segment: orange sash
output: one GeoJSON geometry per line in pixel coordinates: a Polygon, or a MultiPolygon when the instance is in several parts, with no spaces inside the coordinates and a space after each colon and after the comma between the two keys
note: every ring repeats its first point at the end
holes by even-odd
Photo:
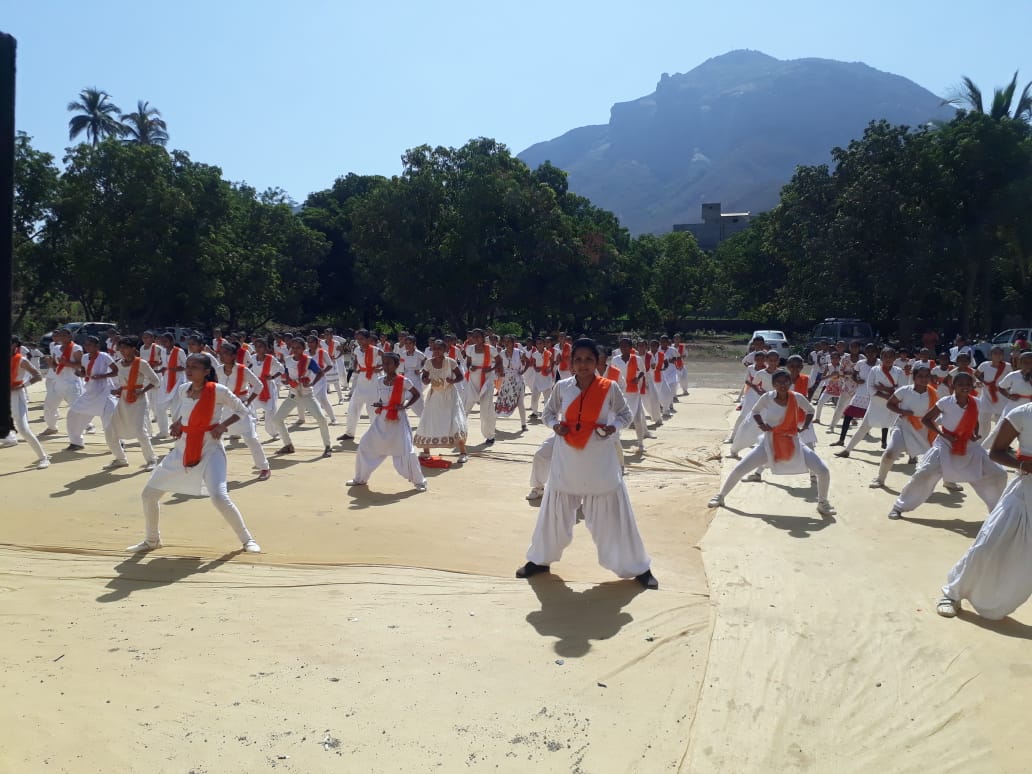
{"type": "Polygon", "coordinates": [[[173,346],[171,349],[167,366],[166,393],[171,393],[176,386],[178,378],[178,373],[176,369],[179,367],[179,359],[180,347],[173,346]]]}
{"type": "Polygon", "coordinates": [[[612,381],[618,381],[619,379],[620,373],[619,369],[615,366],[610,365],[607,369],[606,378],[612,381]]]}
{"type": "Polygon", "coordinates": [[[995,404],[998,400],[998,389],[997,384],[1005,367],[1005,363],[1001,362],[997,367],[994,380],[990,382],[985,382],[989,395],[991,401],[995,404]]]}
{"type": "Polygon", "coordinates": [[[891,374],[891,368],[892,368],[891,364],[887,370],[883,365],[882,368],[883,373],[888,379],[893,390],[896,388],[896,384],[891,374]]]}
{"type": "Polygon", "coordinates": [[[263,363],[261,372],[262,390],[258,398],[260,402],[266,402],[270,399],[271,395],[269,382],[271,370],[271,366],[274,358],[270,355],[266,355],[265,359],[263,363]]]}
{"type": "Polygon", "coordinates": [[[542,353],[543,355],[543,363],[540,369],[540,373],[547,376],[551,373],[552,369],[553,352],[551,348],[545,348],[542,353]]]}
{"type": "MultiPolygon", "coordinates": [[[[70,359],[73,349],[73,342],[69,341],[62,347],[61,354],[61,359],[66,360],[70,359]]],[[[66,366],[59,363],[56,367],[56,373],[59,374],[63,371],[66,366]]]]}
{"type": "MultiPolygon", "coordinates": [[[[923,416],[907,416],[906,419],[917,432],[924,428],[926,429],[922,421],[923,416]]],[[[929,397],[928,408],[925,413],[930,410],[936,403],[938,399],[937,391],[934,387],[928,386],[927,391],[929,397]]],[[[929,443],[933,442],[935,437],[935,433],[929,430],[927,433],[929,443]]]]}
{"type": "Polygon", "coordinates": [[[626,379],[627,393],[639,394],[641,388],[638,382],[638,372],[637,357],[633,349],[628,359],[626,379]]]}
{"type": "Polygon", "coordinates": [[[367,344],[364,355],[364,366],[360,368],[366,379],[372,379],[375,367],[373,361],[374,355],[373,348],[367,344]]]}
{"type": "Polygon", "coordinates": [[[795,452],[795,443],[794,438],[798,434],[802,411],[795,397],[795,392],[789,391],[785,414],[781,423],[774,428],[772,434],[772,443],[775,462],[784,462],[790,460],[795,452]]]}
{"type": "MultiPolygon", "coordinates": [[[[483,387],[487,380],[488,376],[488,372],[492,365],[489,345],[484,344],[483,361],[481,368],[480,382],[480,386],[483,387]]],[[[471,378],[471,371],[466,371],[466,378],[468,382],[471,378]]]]}
{"type": "Polygon", "coordinates": [[[243,366],[245,364],[247,355],[247,350],[245,346],[241,345],[237,352],[235,357],[235,361],[239,366],[243,366]]]}
{"type": "Polygon", "coordinates": [[[662,380],[662,373],[665,362],[665,352],[661,350],[657,353],[654,374],[654,382],[659,384],[662,380]]]}
{"type": "Polygon", "coordinates": [[[216,383],[208,382],[204,386],[200,397],[191,412],[188,425],[184,425],[180,428],[186,436],[186,443],[183,458],[184,467],[195,467],[201,460],[204,437],[215,426],[211,423],[214,417],[215,403],[216,383]]]}
{"type": "Polygon", "coordinates": [[[332,337],[325,343],[328,345],[328,355],[333,359],[336,345],[336,340],[332,337]]]}
{"type": "Polygon", "coordinates": [[[612,382],[608,379],[600,377],[596,375],[591,383],[582,391],[579,399],[575,399],[566,410],[564,417],[564,423],[569,430],[563,438],[568,444],[578,449],[583,449],[598,425],[598,421],[612,382]]]}
{"type": "Polygon", "coordinates": [[[15,352],[12,356],[11,360],[10,381],[10,386],[11,390],[20,389],[24,383],[19,378],[23,356],[20,352],[15,352]]]}
{"type": "Polygon", "coordinates": [[[96,360],[96,356],[90,356],[90,358],[86,368],[85,375],[85,381],[89,382],[91,378],[92,371],[94,367],[96,360]]]}
{"type": "Polygon", "coordinates": [[[155,366],[160,364],[160,357],[155,358],[156,352],[158,349],[158,344],[153,344],[150,349],[148,359],[148,363],[152,368],[155,366]]]}
{"type": "Polygon", "coordinates": [[[957,440],[951,444],[951,454],[956,455],[965,455],[967,446],[978,426],[979,413],[977,401],[969,396],[968,403],[964,410],[964,413],[960,421],[952,431],[957,436],[957,440]]]}
{"type": "Polygon", "coordinates": [[[220,350],[224,343],[224,338],[220,337],[214,340],[214,348],[217,354],[219,350],[220,350]]]}
{"type": "Polygon", "coordinates": [[[136,389],[138,385],[138,378],[140,367],[142,361],[140,357],[135,357],[130,365],[129,374],[126,386],[122,387],[123,397],[127,403],[134,404],[137,399],[136,389]]]}
{"type": "Polygon", "coordinates": [[[297,362],[297,380],[290,380],[288,375],[288,383],[290,387],[295,388],[301,385],[307,385],[309,380],[306,375],[309,359],[308,355],[302,354],[297,362]]]}
{"type": "Polygon", "coordinates": [[[399,417],[399,412],[403,403],[403,391],[405,378],[399,374],[396,374],[388,404],[384,406],[377,407],[374,413],[379,414],[385,411],[387,412],[385,419],[388,421],[397,421],[399,417]]]}
{"type": "Polygon", "coordinates": [[[570,371],[570,359],[572,348],[572,346],[569,342],[565,342],[562,347],[559,364],[559,371],[570,371]]]}
{"type": "Polygon", "coordinates": [[[793,390],[805,396],[809,390],[809,376],[801,373],[795,381],[793,385],[793,390]]]}
{"type": "Polygon", "coordinates": [[[242,365],[238,364],[236,366],[236,378],[233,392],[238,398],[247,391],[244,389],[245,377],[245,369],[242,365]]]}

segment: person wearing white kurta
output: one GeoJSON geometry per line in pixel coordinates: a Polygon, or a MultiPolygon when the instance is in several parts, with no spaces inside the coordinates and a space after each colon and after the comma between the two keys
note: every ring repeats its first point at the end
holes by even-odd
{"type": "MultiPolygon", "coordinates": [[[[234,423],[233,434],[240,437],[251,453],[255,468],[259,470],[258,481],[264,481],[269,479],[271,472],[267,457],[257,435],[256,422],[251,405],[262,390],[262,381],[249,369],[235,362],[235,353],[224,346],[221,352],[223,362],[217,371],[219,383],[229,389],[245,408],[244,413],[239,415],[238,421],[234,423]]],[[[216,410],[215,421],[221,421],[220,410],[216,410]]]]}
{"type": "Polygon", "coordinates": [[[382,361],[385,373],[375,379],[376,393],[370,425],[357,447],[354,478],[347,482],[347,486],[365,486],[373,473],[387,457],[391,457],[396,471],[420,491],[426,491],[427,485],[413,442],[411,427],[408,420],[407,409],[420,398],[420,394],[411,381],[396,372],[401,358],[397,353],[384,353],[382,361]]]}
{"type": "Polygon", "coordinates": [[[928,431],[922,423],[920,427],[914,427],[914,422],[920,423],[921,418],[931,410],[939,399],[934,388],[930,387],[930,368],[919,366],[912,371],[913,384],[901,387],[894,392],[887,405],[898,417],[891,428],[887,446],[882,455],[877,476],[870,484],[871,488],[883,488],[887,476],[893,464],[905,454],[912,458],[917,458],[929,451],[931,444],[928,431]]]}
{"type": "Polygon", "coordinates": [[[278,403],[278,391],[279,377],[284,371],[282,362],[270,353],[268,345],[264,340],[258,339],[255,344],[256,355],[254,372],[260,381],[262,385],[253,405],[255,413],[259,407],[263,410],[265,429],[272,439],[278,439],[279,429],[275,419],[278,403]]]}
{"type": "Polygon", "coordinates": [[[642,392],[646,376],[643,358],[631,349],[631,343],[629,338],[624,338],[619,341],[620,348],[609,360],[610,366],[616,369],[618,373],[618,383],[624,395],[631,415],[635,430],[639,448],[643,452],[647,429],[642,399],[642,392]],[[627,381],[630,372],[631,380],[627,381]]]}
{"type": "Polygon", "coordinates": [[[342,405],[344,401],[344,392],[346,365],[344,357],[346,341],[341,337],[336,335],[332,328],[326,328],[323,332],[321,339],[323,348],[325,348],[332,364],[332,369],[327,375],[328,382],[335,386],[337,394],[337,405],[342,405]]]}
{"type": "Polygon", "coordinates": [[[152,406],[157,418],[158,430],[157,438],[162,439],[168,437],[170,424],[169,414],[172,402],[178,392],[178,387],[185,382],[184,372],[187,353],[175,344],[174,337],[170,334],[163,334],[159,339],[165,351],[164,371],[158,374],[161,380],[161,385],[150,395],[152,406]]]}
{"type": "Polygon", "coordinates": [[[559,438],[555,441],[548,478],[531,544],[527,553],[527,563],[517,571],[517,577],[526,578],[549,570],[572,540],[579,509],[596,545],[599,564],[622,578],[634,578],[646,588],[658,588],[658,583],[650,571],[651,561],[639,533],[618,457],[614,452],[612,435],[630,422],[631,416],[619,385],[595,375],[597,356],[594,341],[581,339],[572,346],[573,377],[558,382],[545,405],[542,420],[559,438]],[[579,417],[589,390],[606,390],[596,416],[579,417]],[[575,431],[588,434],[583,448],[576,448],[566,437],[575,431]],[[598,419],[610,417],[610,424],[598,425],[598,419]],[[577,427],[583,421],[592,428],[577,427]]]}
{"type": "Polygon", "coordinates": [[[229,496],[227,481],[227,457],[221,438],[227,428],[247,412],[239,400],[225,387],[217,383],[212,384],[216,412],[221,409],[225,418],[220,422],[202,430],[204,434],[200,462],[188,468],[184,463],[188,433],[182,430],[189,427],[193,412],[204,390],[205,374],[214,379],[214,373],[209,370],[210,362],[192,355],[187,362],[187,383],[179,386],[176,399],[172,401],[172,433],[176,440],[175,446],[154,470],[141,495],[145,521],[145,538],[141,543],[128,547],[127,551],[144,552],[162,547],[159,526],[159,498],[166,492],[196,496],[208,496],[212,503],[236,534],[246,552],[257,553],[261,550],[246,526],[239,511],[229,496]]]}
{"type": "Polygon", "coordinates": [[[526,406],[524,400],[525,387],[524,378],[524,370],[528,368],[528,361],[523,350],[511,335],[505,335],[504,340],[504,347],[499,353],[502,363],[503,373],[502,382],[495,405],[496,416],[510,417],[514,412],[518,413],[523,431],[527,430],[526,406]]]}
{"type": "MultiPolygon", "coordinates": [[[[160,378],[165,371],[168,357],[167,353],[163,347],[157,343],[153,332],[147,331],[141,335],[143,344],[140,349],[140,356],[160,378]]],[[[157,399],[162,391],[160,388],[145,394],[148,417],[152,417],[159,427],[159,431],[154,438],[164,438],[167,434],[168,419],[166,415],[164,422],[165,430],[162,430],[161,412],[157,399]]],[[[150,428],[150,418],[147,426],[150,428]]]]}
{"type": "Polygon", "coordinates": [[[536,350],[531,357],[531,368],[534,373],[533,384],[530,397],[530,418],[537,418],[539,401],[543,396],[546,401],[555,383],[554,375],[555,371],[553,361],[554,351],[546,339],[538,339],[536,343],[536,350]]]}
{"type": "Polygon", "coordinates": [[[881,354],[881,359],[877,367],[871,367],[867,372],[866,388],[869,395],[869,403],[862,420],[846,447],[835,456],[848,457],[850,453],[868,433],[871,428],[887,430],[895,424],[897,415],[888,409],[887,402],[896,389],[904,385],[906,378],[904,371],[895,365],[889,365],[895,358],[895,351],[887,347],[881,354]]]}
{"type": "Polygon", "coordinates": [[[358,345],[354,353],[355,363],[355,372],[348,407],[346,423],[346,431],[338,440],[348,440],[355,437],[360,417],[364,410],[371,420],[373,413],[372,403],[377,399],[376,379],[382,370],[382,350],[374,344],[375,340],[367,330],[360,330],[355,334],[358,345]]]}
{"type": "MultiPolygon", "coordinates": [[[[157,457],[152,446],[150,436],[150,420],[144,395],[160,385],[160,379],[145,361],[138,355],[139,340],[134,337],[123,337],[119,344],[121,358],[116,361],[117,372],[116,382],[117,388],[112,391],[118,399],[112,422],[105,429],[105,437],[110,449],[115,453],[117,441],[124,439],[135,439],[139,442],[147,470],[151,470],[157,462],[157,457]],[[137,369],[134,388],[129,382],[133,376],[134,364],[137,369]]],[[[119,443],[114,461],[108,467],[127,467],[129,463],[124,450],[119,443]]]]}
{"type": "Polygon", "coordinates": [[[956,434],[969,404],[973,401],[980,415],[983,409],[979,400],[969,395],[975,381],[967,374],[961,374],[954,378],[954,394],[939,399],[933,408],[924,417],[924,424],[937,435],[929,451],[921,457],[914,475],[901,491],[888,517],[893,520],[900,519],[903,513],[913,510],[926,501],[940,479],[950,483],[970,482],[975,492],[990,509],[994,508],[1006,484],[1006,472],[990,459],[985,449],[977,443],[978,421],[969,437],[961,440],[956,434]],[[954,447],[954,441],[967,441],[963,450],[954,447]]]}
{"type": "Polygon", "coordinates": [[[975,369],[975,376],[983,387],[982,392],[983,402],[986,408],[986,414],[987,424],[979,429],[983,437],[987,437],[991,429],[991,422],[1000,420],[1007,401],[999,392],[1000,381],[1013,370],[1008,362],[1004,361],[1002,348],[993,347],[991,353],[992,359],[981,363],[975,369]]]}
{"type": "Polygon", "coordinates": [[[750,369],[749,386],[742,403],[741,414],[738,418],[731,443],[730,454],[733,458],[745,449],[752,447],[761,438],[761,432],[752,417],[754,408],[760,397],[773,389],[772,379],[774,374],[779,370],[776,364],[780,361],[780,355],[775,352],[769,352],[765,358],[767,365],[760,369],[750,369]]]}
{"type": "Polygon", "coordinates": [[[1018,475],[1005,490],[983,524],[973,544],[947,575],[947,583],[942,588],[943,598],[937,603],[937,612],[944,617],[954,617],[960,609],[962,599],[969,600],[977,613],[985,619],[999,620],[1009,615],[1028,600],[1032,592],[1032,475],[1032,405],[1027,404],[1010,412],[1003,420],[991,453],[994,462],[1018,470],[1018,475]],[[1017,457],[1009,449],[1015,439],[1019,442],[1017,457]]]}
{"type": "MultiPolygon", "coordinates": [[[[99,342],[94,336],[87,339],[87,352],[83,358],[81,372],[84,379],[84,392],[73,402],[68,414],[67,421],[69,444],[65,451],[78,451],[84,449],[84,432],[94,417],[100,417],[103,426],[106,430],[112,422],[117,405],[117,399],[111,394],[116,385],[113,380],[117,373],[117,368],[113,359],[105,352],[101,350],[99,342]]],[[[105,437],[111,452],[117,459],[121,452],[120,444],[106,432],[105,437]]]]}
{"type": "Polygon", "coordinates": [[[828,361],[821,366],[820,383],[819,389],[820,393],[815,406],[815,424],[819,424],[823,408],[830,399],[834,398],[837,404],[842,398],[844,379],[844,371],[840,355],[836,352],[829,357],[828,361]]]}
{"type": "Polygon", "coordinates": [[[400,371],[420,393],[420,398],[412,405],[410,410],[414,416],[419,417],[423,411],[424,403],[422,392],[423,385],[421,375],[425,362],[430,357],[416,348],[416,340],[414,336],[408,335],[399,347],[400,365],[400,371]]]}
{"type": "Polygon", "coordinates": [[[312,395],[321,407],[330,425],[337,425],[337,420],[333,407],[329,399],[329,380],[338,380],[338,391],[339,389],[339,380],[335,370],[335,361],[329,354],[328,349],[323,345],[322,340],[311,334],[307,339],[307,353],[322,370],[322,379],[312,387],[312,395]]]}
{"type": "MultiPolygon", "coordinates": [[[[42,376],[29,360],[20,354],[20,340],[12,338],[11,353],[10,390],[10,408],[15,427],[21,439],[27,443],[37,456],[37,469],[44,469],[50,466],[50,460],[40,442],[30,428],[28,417],[27,390],[28,386],[41,380],[42,376]]],[[[17,445],[13,442],[5,445],[17,445]]]]}
{"type": "Polygon", "coordinates": [[[681,335],[678,334],[674,336],[674,346],[677,351],[678,355],[676,363],[677,369],[677,381],[680,388],[682,397],[689,395],[688,386],[688,372],[686,360],[686,345],[683,341],[681,335]]]}
{"type": "Polygon", "coordinates": [[[50,346],[50,360],[53,378],[47,381],[47,389],[44,401],[44,420],[47,428],[41,432],[40,436],[58,434],[59,408],[62,402],[70,407],[83,390],[83,381],[77,374],[77,370],[80,366],[83,353],[82,348],[73,342],[70,333],[66,330],[55,331],[54,339],[50,346]]]}
{"type": "Polygon", "coordinates": [[[468,367],[465,386],[464,407],[468,418],[474,406],[479,405],[480,427],[487,445],[494,444],[497,418],[494,405],[494,380],[496,373],[502,369],[502,363],[497,350],[486,343],[483,332],[475,329],[472,333],[473,344],[467,346],[465,350],[468,367]]]}
{"type": "Polygon", "coordinates": [[[673,405],[677,398],[678,386],[678,370],[677,365],[679,358],[678,352],[667,337],[662,337],[661,342],[661,349],[664,353],[664,367],[661,374],[665,389],[669,394],[669,399],[666,405],[666,412],[668,416],[675,412],[673,405]]]}
{"type": "Polygon", "coordinates": [[[295,338],[290,341],[291,353],[284,363],[284,370],[282,377],[290,387],[287,396],[278,409],[275,418],[277,433],[284,445],[275,455],[293,454],[295,450],[285,421],[293,411],[303,409],[313,416],[316,422],[324,445],[323,458],[332,456],[331,443],[327,421],[319,405],[312,396],[312,385],[318,382],[322,376],[321,368],[305,353],[306,344],[302,338],[295,338]]]}
{"type": "Polygon", "coordinates": [[[761,468],[768,468],[773,475],[811,474],[816,478],[817,490],[817,511],[823,516],[831,516],[835,512],[828,500],[830,484],[830,473],[826,465],[813,450],[801,442],[799,433],[809,428],[813,420],[814,408],[804,396],[790,389],[792,379],[787,371],[779,370],[772,377],[773,390],[761,396],[751,410],[749,421],[763,434],[762,440],[744,457],[733,468],[718,494],[709,501],[709,507],[719,507],[723,505],[726,497],[746,475],[761,468]],[[802,422],[796,424],[795,431],[782,434],[792,441],[792,455],[786,459],[776,459],[774,433],[782,433],[780,427],[785,420],[789,405],[788,401],[795,401],[798,411],[803,417],[802,422]]]}

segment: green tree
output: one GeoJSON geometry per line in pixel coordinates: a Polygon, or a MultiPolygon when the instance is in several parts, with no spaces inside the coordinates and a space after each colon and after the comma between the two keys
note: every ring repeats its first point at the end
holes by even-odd
{"type": "Polygon", "coordinates": [[[69,139],[74,140],[84,132],[94,147],[103,139],[122,136],[124,128],[119,119],[121,111],[110,99],[110,95],[94,87],[82,90],[77,101],[69,102],[67,106],[69,112],[78,113],[69,120],[69,139]]]}
{"type": "Polygon", "coordinates": [[[168,141],[167,125],[158,109],[150,106],[149,101],[139,100],[136,112],[121,115],[122,132],[127,142],[145,145],[156,145],[164,147],[168,141]]]}

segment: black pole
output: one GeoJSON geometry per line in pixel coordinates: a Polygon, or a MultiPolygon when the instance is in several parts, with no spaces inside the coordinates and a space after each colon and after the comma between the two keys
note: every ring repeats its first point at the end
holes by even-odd
{"type": "Polygon", "coordinates": [[[15,115],[15,77],[16,39],[10,35],[0,32],[0,313],[0,342],[9,344],[6,352],[0,352],[0,438],[5,437],[13,430],[10,395],[11,373],[10,343],[12,334],[13,286],[13,246],[15,115]]]}

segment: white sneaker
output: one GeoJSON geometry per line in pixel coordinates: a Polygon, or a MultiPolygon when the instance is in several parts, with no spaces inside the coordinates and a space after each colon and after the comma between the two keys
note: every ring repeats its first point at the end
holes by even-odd
{"type": "Polygon", "coordinates": [[[105,468],[110,469],[129,467],[129,463],[128,460],[118,460],[116,459],[106,465],[105,468]]]}
{"type": "Polygon", "coordinates": [[[884,487],[884,482],[878,478],[872,480],[869,484],[869,488],[876,489],[884,487]]]}
{"type": "Polygon", "coordinates": [[[743,478],[742,481],[747,482],[762,482],[762,475],[758,472],[753,472],[743,478]]]}
{"type": "Polygon", "coordinates": [[[0,443],[0,448],[9,448],[17,446],[19,440],[11,434],[3,439],[0,443]]]}
{"type": "Polygon", "coordinates": [[[92,423],[87,425],[85,429],[85,433],[88,434],[95,434],[96,430],[95,426],[92,423]]]}
{"type": "Polygon", "coordinates": [[[146,540],[132,546],[127,547],[125,550],[132,553],[146,552],[163,547],[160,539],[152,543],[146,540]]]}
{"type": "Polygon", "coordinates": [[[464,463],[468,462],[468,456],[465,454],[461,454],[458,458],[457,462],[460,464],[464,464],[464,463]]]}
{"type": "Polygon", "coordinates": [[[823,516],[833,516],[836,512],[833,506],[827,501],[819,501],[817,505],[817,512],[823,516]]]}
{"type": "Polygon", "coordinates": [[[261,547],[255,540],[251,539],[243,544],[243,551],[249,553],[261,553],[261,547]]]}
{"type": "Polygon", "coordinates": [[[715,508],[720,507],[724,505],[724,497],[719,494],[711,498],[708,503],[708,508],[715,508]]]}
{"type": "Polygon", "coordinates": [[[44,457],[43,459],[39,460],[36,466],[36,469],[42,470],[50,467],[51,461],[49,457],[44,457]]]}
{"type": "Polygon", "coordinates": [[[346,482],[346,486],[351,487],[365,486],[367,482],[363,482],[351,479],[346,482]]]}
{"type": "Polygon", "coordinates": [[[157,461],[149,461],[144,467],[144,471],[153,471],[157,465],[157,461]]]}
{"type": "Polygon", "coordinates": [[[425,480],[415,485],[417,490],[420,492],[424,492],[428,491],[428,482],[425,480]]]}
{"type": "Polygon", "coordinates": [[[525,499],[529,501],[540,500],[543,496],[543,489],[535,488],[531,489],[529,493],[526,495],[525,499]]]}
{"type": "Polygon", "coordinates": [[[898,520],[902,518],[902,513],[898,508],[893,508],[888,514],[888,518],[891,520],[898,520]]]}

